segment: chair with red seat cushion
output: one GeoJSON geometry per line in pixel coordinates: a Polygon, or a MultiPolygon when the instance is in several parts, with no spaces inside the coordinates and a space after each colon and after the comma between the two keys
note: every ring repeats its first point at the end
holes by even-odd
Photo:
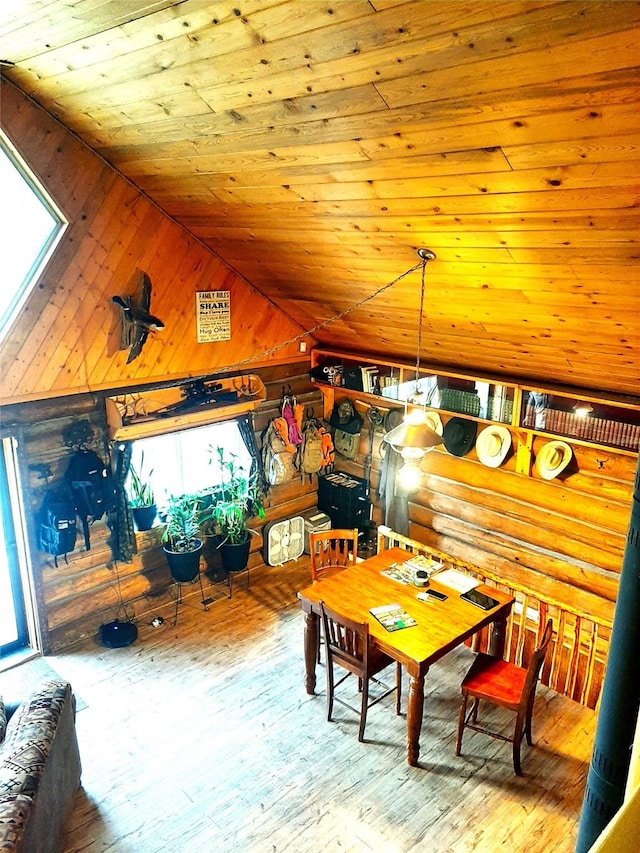
{"type": "Polygon", "coordinates": [[[324,602],[320,601],[321,614],[326,650],[327,694],[327,719],[331,722],[334,700],[360,715],[360,722],[358,740],[363,742],[368,709],[392,693],[396,691],[396,715],[401,713],[401,695],[402,669],[400,664],[369,643],[369,624],[355,622],[325,607],[324,602]],[[335,693],[335,688],[342,684],[352,674],[358,678],[361,695],[361,707],[359,711],[335,693]],[[389,687],[374,677],[394,662],[396,666],[396,681],[394,687],[389,687]],[[371,680],[384,689],[382,693],[369,703],[369,684],[371,680]],[[347,670],[346,674],[335,682],[333,664],[338,664],[347,670]]]}
{"type": "Polygon", "coordinates": [[[520,753],[522,737],[526,735],[527,743],[532,747],[531,720],[537,682],[553,632],[552,620],[549,618],[540,643],[531,656],[528,667],[524,668],[483,653],[478,654],[461,684],[462,698],[458,726],[455,754],[460,755],[464,727],[512,743],[514,771],[518,775],[522,775],[520,753]],[[512,737],[492,731],[478,724],[477,719],[480,700],[512,710],[516,713],[515,729],[512,737]],[[474,700],[467,714],[467,706],[470,697],[474,700]]]}

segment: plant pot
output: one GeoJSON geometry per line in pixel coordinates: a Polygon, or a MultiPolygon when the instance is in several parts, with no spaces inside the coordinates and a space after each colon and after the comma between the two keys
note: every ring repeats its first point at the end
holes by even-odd
{"type": "Polygon", "coordinates": [[[234,572],[243,571],[247,567],[251,543],[249,534],[247,534],[247,538],[244,543],[237,544],[223,543],[219,548],[223,567],[228,572],[234,572]]]}
{"type": "Polygon", "coordinates": [[[148,506],[139,506],[131,508],[133,518],[136,530],[141,531],[150,530],[153,526],[156,518],[157,510],[156,503],[148,506]]]}
{"type": "Polygon", "coordinates": [[[201,540],[197,540],[199,544],[197,548],[193,550],[185,552],[179,552],[170,550],[167,546],[163,546],[163,550],[166,556],[171,575],[174,581],[181,583],[191,582],[198,577],[200,560],[203,544],[201,540]]]}

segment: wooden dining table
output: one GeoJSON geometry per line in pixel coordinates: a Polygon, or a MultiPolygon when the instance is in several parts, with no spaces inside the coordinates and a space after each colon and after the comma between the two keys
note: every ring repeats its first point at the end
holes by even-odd
{"type": "Polygon", "coordinates": [[[429,588],[441,591],[448,596],[443,602],[431,597],[425,602],[417,598],[420,589],[412,584],[405,585],[380,573],[394,564],[403,562],[413,556],[410,552],[397,548],[391,548],[313,584],[298,593],[305,620],[304,638],[305,684],[307,693],[315,695],[318,640],[319,601],[347,618],[369,625],[370,641],[388,656],[402,664],[409,676],[409,691],[407,709],[407,762],[413,766],[417,765],[420,751],[419,740],[423,714],[425,677],[431,665],[485,626],[492,625],[489,643],[489,653],[502,658],[504,651],[506,622],[514,601],[511,595],[495,588],[481,585],[479,589],[498,601],[496,606],[486,611],[462,599],[460,592],[439,583],[436,574],[430,579],[429,588]],[[415,620],[416,625],[388,632],[369,611],[373,608],[396,603],[415,620]]]}

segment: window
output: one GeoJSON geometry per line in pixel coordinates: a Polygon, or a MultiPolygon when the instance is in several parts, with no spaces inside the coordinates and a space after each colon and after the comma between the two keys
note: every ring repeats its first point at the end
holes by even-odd
{"type": "Polygon", "coordinates": [[[27,609],[30,603],[25,586],[26,555],[24,549],[24,542],[21,534],[24,522],[18,490],[18,479],[16,463],[16,443],[8,438],[1,441],[0,448],[0,663],[5,656],[31,645],[27,609]]]}
{"type": "Polygon", "coordinates": [[[0,336],[8,329],[58,242],[66,226],[66,222],[43,188],[5,136],[0,131],[0,185],[2,189],[2,201],[4,213],[1,232],[2,248],[0,302],[0,336]]]}
{"type": "Polygon", "coordinates": [[[164,435],[135,440],[132,450],[132,466],[141,474],[143,453],[144,457],[143,475],[152,472],[150,478],[157,504],[161,507],[167,503],[169,496],[194,493],[218,484],[221,479],[215,448],[222,447],[225,451],[225,459],[231,454],[237,455],[237,463],[248,476],[252,460],[242,438],[236,421],[227,421],[164,435]]]}

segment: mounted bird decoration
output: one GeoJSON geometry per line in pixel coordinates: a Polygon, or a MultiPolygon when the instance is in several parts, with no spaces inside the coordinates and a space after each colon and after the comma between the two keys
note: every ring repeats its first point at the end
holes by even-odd
{"type": "Polygon", "coordinates": [[[143,272],[141,276],[141,280],[136,293],[122,297],[117,295],[112,297],[112,301],[121,308],[121,321],[120,350],[130,349],[126,364],[130,363],[139,356],[150,332],[156,332],[164,329],[164,323],[158,318],[149,313],[152,289],[151,282],[147,274],[143,272]]]}

